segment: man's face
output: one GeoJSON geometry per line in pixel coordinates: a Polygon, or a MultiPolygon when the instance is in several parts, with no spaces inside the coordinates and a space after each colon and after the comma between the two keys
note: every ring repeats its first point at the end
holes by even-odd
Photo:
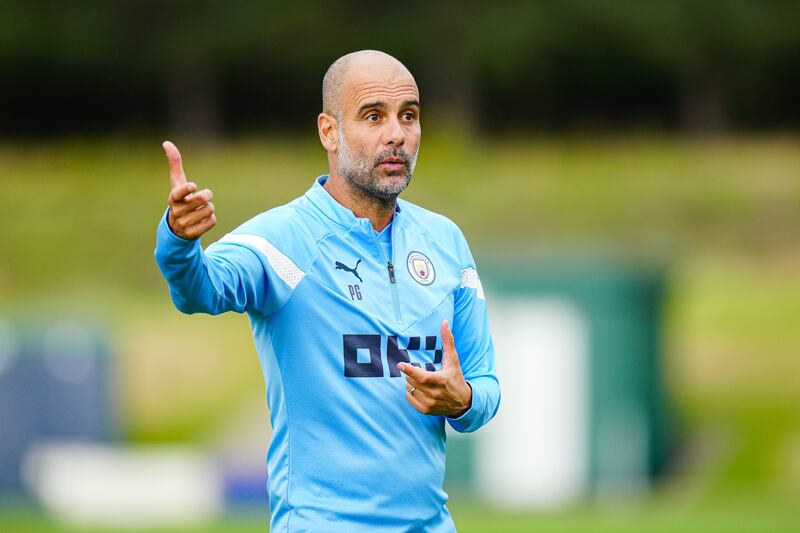
{"type": "Polygon", "coordinates": [[[417,87],[413,79],[407,72],[395,68],[373,69],[361,73],[357,72],[351,74],[342,91],[342,113],[338,121],[338,137],[337,170],[353,187],[366,195],[386,202],[394,200],[407,186],[411,179],[416,162],[421,134],[419,118],[419,99],[417,87]]]}

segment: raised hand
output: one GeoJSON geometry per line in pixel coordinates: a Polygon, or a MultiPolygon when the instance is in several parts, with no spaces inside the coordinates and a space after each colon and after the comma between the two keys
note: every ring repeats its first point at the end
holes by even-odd
{"type": "Polygon", "coordinates": [[[173,233],[185,239],[196,239],[216,225],[216,218],[214,214],[215,209],[211,201],[213,194],[209,188],[197,192],[197,184],[187,181],[182,165],[181,155],[176,146],[170,141],[165,141],[162,145],[169,161],[171,190],[168,199],[169,207],[168,224],[173,233]]]}
{"type": "Polygon", "coordinates": [[[472,397],[471,387],[464,379],[454,341],[448,322],[444,320],[441,325],[441,334],[444,349],[442,369],[436,372],[427,371],[404,362],[399,363],[398,367],[406,376],[406,400],[419,411],[425,414],[457,417],[467,411],[471,405],[472,397]]]}

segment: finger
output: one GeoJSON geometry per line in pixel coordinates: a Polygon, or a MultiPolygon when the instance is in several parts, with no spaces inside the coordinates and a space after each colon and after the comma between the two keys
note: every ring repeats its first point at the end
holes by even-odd
{"type": "Polygon", "coordinates": [[[412,377],[408,375],[406,375],[406,383],[418,388],[423,388],[427,385],[424,385],[417,380],[412,377]]]}
{"type": "Polygon", "coordinates": [[[172,189],[169,196],[168,201],[171,205],[184,201],[187,195],[193,192],[197,189],[197,185],[192,182],[187,182],[176,187],[172,189]]]}
{"type": "Polygon", "coordinates": [[[460,367],[460,363],[455,346],[454,339],[447,320],[443,320],[441,325],[440,332],[443,343],[443,362],[442,366],[443,368],[451,366],[460,367]]]}
{"type": "Polygon", "coordinates": [[[428,383],[435,376],[435,372],[430,372],[405,362],[398,363],[398,369],[406,375],[410,377],[419,383],[424,384],[428,383]]]}
{"type": "Polygon", "coordinates": [[[211,216],[203,220],[191,227],[186,229],[184,233],[186,236],[186,238],[192,239],[196,238],[200,236],[215,226],[216,222],[216,217],[212,214],[211,216]]]}
{"type": "Polygon", "coordinates": [[[446,378],[441,372],[431,372],[423,370],[422,369],[423,375],[419,376],[411,376],[407,374],[405,377],[407,382],[416,387],[428,391],[441,387],[446,378]]]}
{"type": "Polygon", "coordinates": [[[214,214],[215,208],[212,203],[207,203],[195,210],[183,215],[183,216],[178,217],[178,222],[180,226],[188,228],[214,214]]]}
{"type": "Polygon", "coordinates": [[[179,151],[173,143],[169,141],[165,141],[161,144],[169,161],[170,171],[170,181],[172,188],[174,188],[179,185],[186,183],[186,178],[183,169],[181,156],[179,151]]]}
{"type": "Polygon", "coordinates": [[[407,391],[405,395],[406,399],[415,409],[424,414],[428,414],[429,408],[418,399],[407,391]]]}
{"type": "Polygon", "coordinates": [[[210,189],[206,188],[196,193],[191,194],[186,197],[185,200],[188,204],[198,206],[209,201],[214,197],[213,193],[210,189]]]}
{"type": "Polygon", "coordinates": [[[174,204],[174,211],[176,216],[181,216],[187,213],[189,213],[201,206],[209,202],[213,197],[213,193],[210,189],[205,189],[200,192],[188,195],[181,201],[174,204]]]}
{"type": "Polygon", "coordinates": [[[411,393],[413,388],[413,395],[418,398],[422,398],[422,401],[429,400],[433,401],[442,396],[440,389],[414,385],[407,380],[406,386],[406,390],[411,393]]]}

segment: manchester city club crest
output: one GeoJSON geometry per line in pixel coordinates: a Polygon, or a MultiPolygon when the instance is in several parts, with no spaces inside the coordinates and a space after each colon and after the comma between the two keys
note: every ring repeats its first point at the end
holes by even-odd
{"type": "Polygon", "coordinates": [[[407,266],[412,278],[422,285],[430,285],[435,280],[435,270],[429,258],[420,252],[413,251],[408,255],[407,262],[407,266]]]}

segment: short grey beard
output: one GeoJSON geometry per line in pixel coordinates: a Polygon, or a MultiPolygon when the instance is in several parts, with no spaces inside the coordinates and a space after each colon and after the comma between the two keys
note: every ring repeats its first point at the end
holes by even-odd
{"type": "Polygon", "coordinates": [[[399,195],[410,183],[416,163],[418,151],[409,156],[402,147],[396,150],[384,150],[372,161],[366,156],[360,157],[353,153],[347,145],[340,122],[338,129],[338,135],[339,141],[338,146],[337,169],[340,175],[345,178],[350,187],[360,196],[378,201],[381,205],[391,206],[399,195]],[[406,171],[405,180],[401,183],[389,185],[383,185],[377,167],[382,160],[392,155],[402,157],[406,165],[406,171]]]}

